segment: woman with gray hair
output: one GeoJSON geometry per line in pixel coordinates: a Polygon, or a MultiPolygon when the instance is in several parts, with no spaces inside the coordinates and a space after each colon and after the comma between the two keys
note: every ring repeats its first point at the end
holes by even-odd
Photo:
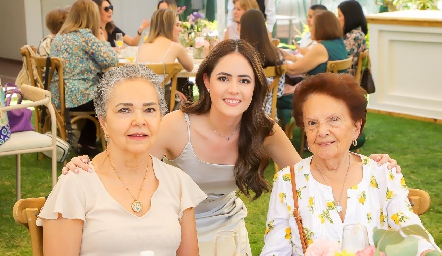
{"type": "Polygon", "coordinates": [[[77,174],[71,173],[61,177],[51,193],[39,216],[38,224],[44,226],[44,255],[94,255],[98,254],[109,255],[139,255],[141,251],[148,250],[154,251],[155,255],[198,255],[198,249],[194,207],[206,198],[205,194],[186,173],[177,168],[164,163],[148,153],[154,144],[159,131],[161,119],[166,110],[166,105],[159,78],[153,71],[142,65],[127,65],[113,68],[105,74],[94,92],[94,102],[98,118],[107,138],[108,146],[107,150],[97,155],[89,165],[92,173],[84,172],[77,174]],[[59,232],[67,229],[70,232],[59,232]]]}

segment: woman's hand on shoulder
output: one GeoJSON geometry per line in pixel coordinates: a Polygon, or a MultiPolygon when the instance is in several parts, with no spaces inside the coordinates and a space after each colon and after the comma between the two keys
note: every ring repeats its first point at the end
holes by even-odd
{"type": "Polygon", "coordinates": [[[377,162],[378,166],[380,166],[388,162],[390,164],[386,167],[389,169],[396,168],[396,172],[399,173],[401,173],[401,167],[398,165],[396,160],[391,158],[388,154],[372,154],[371,153],[370,158],[377,162]]]}
{"type": "Polygon", "coordinates": [[[92,170],[90,166],[88,164],[90,160],[88,156],[86,155],[82,155],[84,156],[79,156],[72,158],[70,162],[67,163],[65,167],[62,168],[62,174],[66,175],[69,171],[71,171],[77,174],[78,174],[80,170],[89,171],[87,172],[92,172],[92,170]]]}

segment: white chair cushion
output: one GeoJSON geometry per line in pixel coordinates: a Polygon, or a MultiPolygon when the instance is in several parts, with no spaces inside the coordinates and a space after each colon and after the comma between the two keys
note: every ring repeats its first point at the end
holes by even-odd
{"type": "Polygon", "coordinates": [[[52,138],[48,136],[32,131],[26,131],[24,132],[20,132],[12,133],[10,139],[0,146],[0,152],[5,152],[18,150],[38,148],[41,147],[47,147],[52,146],[52,138]]]}

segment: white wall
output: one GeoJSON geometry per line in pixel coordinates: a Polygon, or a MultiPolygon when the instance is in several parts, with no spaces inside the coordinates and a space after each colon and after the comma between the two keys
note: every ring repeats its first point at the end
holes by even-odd
{"type": "Polygon", "coordinates": [[[25,19],[24,4],[24,0],[0,0],[0,30],[3,33],[0,40],[0,57],[4,58],[21,60],[20,55],[19,49],[22,45],[26,44],[26,28],[25,19]]]}

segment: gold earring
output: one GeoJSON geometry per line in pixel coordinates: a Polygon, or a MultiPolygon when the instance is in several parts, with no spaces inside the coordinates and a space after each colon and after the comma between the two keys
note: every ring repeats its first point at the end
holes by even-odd
{"type": "Polygon", "coordinates": [[[357,146],[358,143],[356,139],[352,142],[352,143],[353,146],[357,146]]]}

